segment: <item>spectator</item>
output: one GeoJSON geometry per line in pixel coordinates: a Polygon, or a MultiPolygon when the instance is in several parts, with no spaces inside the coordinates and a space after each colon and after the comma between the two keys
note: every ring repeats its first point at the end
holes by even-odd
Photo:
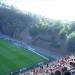
{"type": "Polygon", "coordinates": [[[68,71],[63,74],[65,75],[70,75],[72,74],[68,71]]]}
{"type": "Polygon", "coordinates": [[[55,70],[55,75],[61,75],[61,73],[58,69],[56,72],[55,70]]]}
{"type": "Polygon", "coordinates": [[[66,72],[67,71],[67,67],[63,67],[61,71],[64,72],[66,72]]]}

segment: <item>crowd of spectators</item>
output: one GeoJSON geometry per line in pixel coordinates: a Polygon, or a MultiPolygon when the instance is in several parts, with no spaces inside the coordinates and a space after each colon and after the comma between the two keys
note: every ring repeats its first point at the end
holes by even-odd
{"type": "Polygon", "coordinates": [[[58,60],[44,64],[37,67],[35,67],[25,72],[19,74],[22,75],[74,75],[75,70],[74,66],[75,68],[75,56],[73,55],[69,56],[63,57],[58,60]]]}

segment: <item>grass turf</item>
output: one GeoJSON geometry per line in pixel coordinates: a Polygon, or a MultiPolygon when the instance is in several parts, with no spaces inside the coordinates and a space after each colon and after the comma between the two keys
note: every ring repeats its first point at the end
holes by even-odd
{"type": "Polygon", "coordinates": [[[5,75],[11,72],[12,71],[14,71],[20,68],[27,67],[28,67],[34,64],[44,60],[43,58],[39,56],[34,53],[32,53],[32,52],[28,50],[23,48],[17,47],[11,43],[8,42],[8,41],[0,39],[0,75],[5,75]]]}

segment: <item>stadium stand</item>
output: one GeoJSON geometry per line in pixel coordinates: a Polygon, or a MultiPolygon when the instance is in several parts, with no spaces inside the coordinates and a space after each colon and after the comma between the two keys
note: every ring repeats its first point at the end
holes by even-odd
{"type": "Polygon", "coordinates": [[[75,59],[74,61],[75,57],[74,55],[70,55],[72,56],[68,56],[60,58],[60,59],[53,62],[49,62],[45,64],[43,62],[43,64],[28,70],[22,73],[19,74],[22,75],[75,75],[75,66],[73,66],[75,63],[75,59]]]}

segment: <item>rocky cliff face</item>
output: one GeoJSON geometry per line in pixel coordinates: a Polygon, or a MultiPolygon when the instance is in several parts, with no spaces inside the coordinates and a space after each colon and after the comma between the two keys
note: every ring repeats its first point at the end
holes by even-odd
{"type": "Polygon", "coordinates": [[[42,19],[44,20],[42,23],[40,19],[38,22],[39,16],[37,20],[37,16],[35,19],[35,15],[33,18],[32,15],[24,14],[19,11],[13,10],[9,8],[1,7],[0,8],[0,33],[4,34],[16,39],[20,40],[29,44],[35,45],[35,46],[43,48],[47,50],[54,50],[55,52],[55,49],[58,53],[58,51],[60,52],[62,51],[63,53],[65,49],[66,51],[66,41],[61,39],[60,37],[56,32],[55,30],[53,34],[50,29],[48,32],[47,30],[49,29],[46,27],[42,29],[41,24],[41,23],[43,24],[47,24],[43,18],[42,19]],[[53,41],[54,40],[56,41],[53,41]]]}
{"type": "Polygon", "coordinates": [[[13,38],[15,38],[20,40],[24,40],[25,39],[27,41],[26,39],[30,39],[29,36],[30,38],[29,32],[28,34],[29,26],[33,24],[33,20],[32,17],[28,16],[27,14],[25,15],[18,11],[12,10],[8,8],[2,7],[0,7],[0,33],[7,35],[13,38]]]}

